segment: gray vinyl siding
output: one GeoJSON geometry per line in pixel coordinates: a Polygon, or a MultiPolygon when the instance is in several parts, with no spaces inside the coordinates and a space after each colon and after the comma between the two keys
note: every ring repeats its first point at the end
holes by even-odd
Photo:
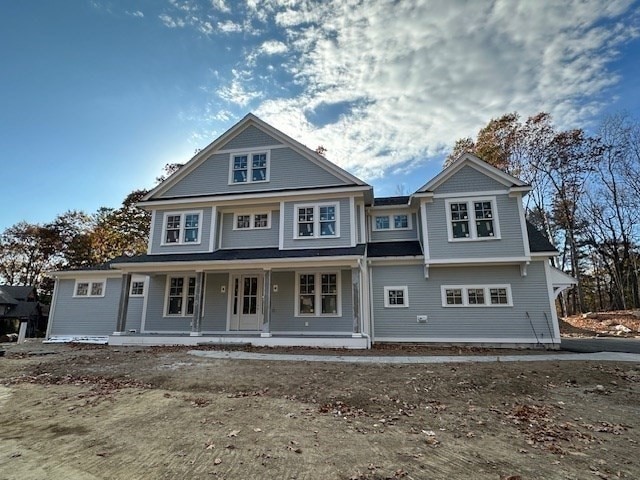
{"type": "Polygon", "coordinates": [[[226,331],[227,327],[227,313],[228,297],[227,293],[223,293],[221,287],[225,285],[225,289],[229,289],[229,275],[225,273],[206,274],[205,286],[204,313],[201,326],[203,332],[211,331],[214,332],[226,331]]]}
{"type": "Polygon", "coordinates": [[[230,153],[213,154],[191,172],[161,195],[160,198],[215,194],[222,194],[267,191],[281,189],[304,188],[311,188],[325,186],[345,185],[346,182],[290,148],[275,148],[270,151],[269,180],[266,182],[229,184],[230,153]]]}
{"type": "MultiPolygon", "coordinates": [[[[272,285],[278,285],[278,292],[271,292],[271,321],[270,330],[274,332],[334,332],[338,333],[353,332],[353,314],[351,270],[341,270],[341,287],[342,317],[295,317],[295,304],[297,297],[295,290],[295,272],[272,272],[272,285]]],[[[335,269],[327,269],[327,271],[335,271],[335,269]]]]}
{"type": "Polygon", "coordinates": [[[284,225],[284,234],[283,247],[295,249],[333,247],[344,247],[351,246],[351,231],[350,202],[349,198],[321,200],[311,202],[303,200],[292,202],[285,202],[281,220],[284,225]],[[297,228],[297,223],[294,219],[298,215],[294,211],[295,205],[325,204],[326,203],[339,203],[339,230],[340,237],[330,237],[294,239],[294,228],[297,228]]]}
{"type": "MultiPolygon", "coordinates": [[[[144,301],[144,297],[139,297],[129,297],[126,323],[125,327],[125,331],[136,330],[136,332],[140,332],[142,315],[143,311],[144,301]]],[[[115,319],[117,315],[118,304],[116,304],[114,314],[115,319]]],[[[120,288],[120,285],[117,287],[120,288]]]]}
{"type": "Polygon", "coordinates": [[[522,236],[521,221],[517,202],[518,198],[510,198],[507,194],[495,195],[500,233],[500,239],[449,242],[447,226],[449,215],[447,211],[445,199],[441,198],[434,199],[433,203],[429,203],[425,205],[427,216],[427,231],[429,243],[430,259],[473,258],[514,257],[524,257],[524,245],[522,236]]]}
{"type": "MultiPolygon", "coordinates": [[[[384,230],[373,230],[373,226],[375,225],[375,216],[386,215],[386,213],[373,211],[371,217],[371,225],[372,230],[370,233],[372,242],[382,242],[400,240],[416,240],[418,239],[416,214],[407,212],[395,212],[390,214],[391,217],[396,213],[408,213],[411,218],[411,229],[405,230],[398,230],[394,229],[384,230]]],[[[391,222],[393,222],[393,218],[389,218],[391,222]]]]}
{"type": "Polygon", "coordinates": [[[75,285],[75,279],[58,279],[57,295],[55,308],[49,321],[53,323],[49,335],[93,335],[100,336],[111,335],[116,327],[116,323],[121,284],[121,278],[108,278],[105,285],[104,297],[95,297],[79,298],[73,297],[75,285]]]}
{"type": "MultiPolygon", "coordinates": [[[[221,236],[222,234],[222,243],[221,248],[249,248],[272,247],[278,247],[279,243],[279,211],[271,211],[271,228],[267,229],[256,229],[234,230],[234,213],[226,213],[223,215],[221,236]]],[[[257,213],[267,213],[257,206],[251,210],[257,213]]]]}
{"type": "Polygon", "coordinates": [[[255,126],[248,126],[226,143],[219,148],[219,150],[228,150],[257,148],[263,146],[268,146],[279,145],[282,143],[255,126]]]}
{"type": "Polygon", "coordinates": [[[196,208],[189,208],[165,210],[155,210],[155,216],[154,229],[151,233],[152,237],[151,254],[181,253],[204,252],[211,251],[210,247],[212,210],[210,207],[198,207],[196,208]],[[163,235],[164,235],[165,213],[179,213],[189,211],[202,211],[200,239],[200,243],[196,244],[168,245],[162,245],[163,235]]]}
{"type": "Polygon", "coordinates": [[[528,311],[535,331],[540,339],[549,339],[552,335],[552,318],[543,261],[536,261],[529,264],[527,276],[521,276],[519,266],[431,267],[429,278],[425,280],[422,265],[396,266],[374,266],[372,270],[373,308],[375,337],[413,338],[417,341],[438,341],[443,338],[453,338],[467,341],[479,338],[507,339],[512,338],[526,338],[533,343],[537,342],[530,322],[526,315],[528,311]],[[489,284],[510,284],[514,307],[442,307],[441,285],[484,285],[489,284]],[[384,308],[384,286],[408,286],[408,308],[384,308]],[[416,315],[428,315],[427,324],[417,323],[416,315]]]}
{"type": "Polygon", "coordinates": [[[465,166],[440,186],[434,190],[436,194],[484,191],[506,190],[506,186],[483,173],[470,166],[465,166]]]}
{"type": "Polygon", "coordinates": [[[356,210],[355,208],[356,216],[356,235],[357,243],[366,243],[367,240],[362,237],[362,231],[361,225],[362,227],[361,221],[362,211],[364,207],[362,207],[357,204],[356,205],[356,210]]]}
{"type": "MultiPolygon", "coordinates": [[[[180,317],[164,317],[164,307],[167,275],[151,275],[149,281],[148,296],[145,325],[145,331],[158,332],[166,331],[171,332],[190,332],[192,316],[180,317]]],[[[176,276],[183,276],[183,274],[176,274],[176,276]]]]}

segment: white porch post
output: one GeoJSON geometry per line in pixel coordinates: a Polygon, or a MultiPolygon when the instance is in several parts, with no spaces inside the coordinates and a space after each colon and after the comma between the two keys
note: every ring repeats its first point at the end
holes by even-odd
{"type": "Polygon", "coordinates": [[[204,283],[204,273],[201,271],[196,273],[194,307],[193,315],[191,325],[191,336],[198,336],[202,335],[201,330],[202,314],[204,283]]]}
{"type": "Polygon", "coordinates": [[[265,271],[264,278],[264,285],[263,308],[263,322],[261,332],[261,337],[271,337],[270,329],[271,307],[271,270],[269,269],[265,271]]]}
{"type": "Polygon", "coordinates": [[[360,274],[360,268],[352,268],[351,274],[352,280],[352,294],[353,316],[353,336],[361,336],[361,317],[360,294],[361,287],[360,274]]]}
{"type": "Polygon", "coordinates": [[[125,273],[122,278],[120,295],[117,318],[116,329],[113,335],[123,335],[126,331],[126,320],[128,308],[129,295],[132,277],[130,273],[125,273]]]}

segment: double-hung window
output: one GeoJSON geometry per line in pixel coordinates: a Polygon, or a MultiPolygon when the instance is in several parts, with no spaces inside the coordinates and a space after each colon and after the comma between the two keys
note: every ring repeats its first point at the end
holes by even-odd
{"type": "Polygon", "coordinates": [[[408,286],[390,286],[388,287],[384,287],[384,304],[385,308],[406,308],[409,306],[408,299],[408,286]]]}
{"type": "Polygon", "coordinates": [[[193,212],[170,212],[165,214],[164,231],[162,245],[183,244],[196,244],[200,243],[201,224],[202,214],[201,210],[193,212]]]}
{"type": "Polygon", "coordinates": [[[442,292],[442,307],[496,307],[513,306],[510,285],[478,285],[446,286],[441,286],[442,292]]]}
{"type": "Polygon", "coordinates": [[[340,277],[339,272],[315,272],[311,273],[296,273],[296,289],[297,293],[296,310],[296,316],[341,316],[341,310],[340,277]]]}
{"type": "Polygon", "coordinates": [[[479,240],[496,239],[500,238],[498,221],[495,197],[489,198],[455,199],[446,201],[446,210],[448,218],[448,233],[449,241],[479,240]]]}
{"type": "Polygon", "coordinates": [[[394,230],[408,230],[412,228],[411,217],[409,213],[391,213],[387,214],[378,214],[374,215],[373,228],[374,231],[394,230]]]}
{"type": "Polygon", "coordinates": [[[194,311],[195,293],[195,277],[169,277],[167,286],[166,305],[165,312],[166,316],[184,316],[193,315],[194,311]]]}
{"type": "Polygon", "coordinates": [[[302,205],[295,205],[294,238],[300,239],[305,238],[339,237],[339,203],[332,203],[330,204],[302,205]]]}
{"type": "Polygon", "coordinates": [[[266,229],[270,228],[271,220],[271,212],[263,212],[257,213],[235,214],[233,230],[266,229]]]}
{"type": "Polygon", "coordinates": [[[132,280],[131,285],[130,292],[130,296],[135,297],[139,297],[144,296],[144,284],[145,284],[144,280],[132,280]]]}
{"type": "Polygon", "coordinates": [[[74,297],[82,297],[86,298],[95,297],[104,297],[105,293],[105,280],[86,280],[88,281],[81,280],[77,280],[75,286],[74,293],[74,297]]]}
{"type": "Polygon", "coordinates": [[[270,156],[268,151],[261,151],[259,152],[247,152],[231,154],[230,167],[230,173],[229,184],[264,182],[269,181],[269,166],[270,156]]]}

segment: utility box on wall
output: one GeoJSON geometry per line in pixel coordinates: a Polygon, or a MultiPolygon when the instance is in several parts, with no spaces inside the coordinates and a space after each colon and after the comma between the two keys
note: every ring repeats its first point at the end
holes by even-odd
{"type": "Polygon", "coordinates": [[[426,324],[428,319],[428,316],[426,315],[417,315],[417,323],[422,323],[426,324]]]}

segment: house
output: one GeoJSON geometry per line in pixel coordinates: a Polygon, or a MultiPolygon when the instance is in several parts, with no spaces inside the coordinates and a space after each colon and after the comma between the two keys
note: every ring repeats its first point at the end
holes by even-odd
{"type": "Polygon", "coordinates": [[[46,328],[46,323],[47,311],[46,307],[39,302],[36,288],[32,286],[16,286],[0,285],[0,335],[5,334],[17,333],[21,322],[27,322],[26,336],[33,337],[43,334],[46,328]]]}
{"type": "Polygon", "coordinates": [[[549,264],[556,252],[555,248],[525,220],[522,199],[531,187],[471,155],[464,155],[410,196],[375,198],[372,187],[250,113],[147,195],[139,205],[152,213],[147,254],[120,258],[94,269],[52,272],[56,280],[48,338],[55,339],[96,335],[115,345],[144,344],[249,343],[257,345],[300,345],[367,349],[373,342],[413,342],[488,345],[559,346],[560,338],[554,298],[575,281],[549,264]]]}

